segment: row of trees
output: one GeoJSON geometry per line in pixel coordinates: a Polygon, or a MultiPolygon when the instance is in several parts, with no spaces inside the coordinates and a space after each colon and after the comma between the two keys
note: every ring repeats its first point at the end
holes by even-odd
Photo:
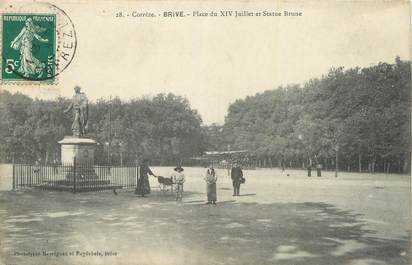
{"type": "Polygon", "coordinates": [[[302,85],[290,85],[238,100],[229,107],[224,127],[212,126],[208,130],[219,136],[212,139],[216,146],[224,149],[229,145],[233,149],[248,149],[261,166],[277,166],[283,163],[287,166],[300,167],[321,163],[325,168],[335,168],[337,164],[340,170],[380,172],[406,172],[410,170],[410,149],[411,133],[410,126],[411,72],[410,63],[396,58],[395,64],[380,63],[372,67],[351,69],[335,68],[330,70],[328,74],[318,79],[312,79],[302,85]]]}
{"type": "MultiPolygon", "coordinates": [[[[114,163],[130,163],[145,157],[153,160],[157,164],[174,164],[187,157],[196,156],[201,154],[205,146],[201,119],[198,113],[190,107],[189,102],[184,98],[170,94],[160,94],[152,98],[138,98],[125,102],[117,98],[108,101],[103,99],[89,105],[89,136],[98,141],[96,160],[114,163]]],[[[33,99],[19,93],[13,94],[3,90],[0,94],[0,159],[5,162],[18,161],[32,162],[39,160],[45,163],[50,163],[60,158],[60,148],[57,142],[67,135],[71,135],[71,125],[72,117],[64,114],[64,110],[69,104],[69,99],[63,98],[54,101],[33,99]]]]}
{"type": "MultiPolygon", "coordinates": [[[[285,166],[292,167],[305,167],[319,163],[328,168],[353,171],[407,172],[410,168],[411,125],[410,121],[411,77],[410,63],[396,59],[394,64],[382,63],[371,67],[350,69],[336,68],[330,70],[328,74],[300,85],[288,85],[238,100],[229,106],[224,125],[203,126],[200,115],[191,108],[187,99],[171,94],[160,94],[152,98],[146,97],[123,101],[118,98],[111,100],[99,100],[89,105],[89,136],[97,140],[97,160],[120,164],[135,161],[143,157],[150,158],[154,164],[174,164],[183,159],[200,155],[206,150],[249,150],[247,161],[263,167],[285,166]]],[[[0,160],[8,162],[21,160],[28,162],[38,160],[45,162],[59,160],[60,148],[57,142],[70,133],[71,119],[62,112],[70,102],[64,97],[54,101],[33,99],[21,94],[12,94],[4,90],[0,94],[0,160]]]]}

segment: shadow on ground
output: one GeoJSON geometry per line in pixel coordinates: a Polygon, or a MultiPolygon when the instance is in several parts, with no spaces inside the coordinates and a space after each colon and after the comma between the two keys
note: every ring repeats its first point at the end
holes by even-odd
{"type": "Polygon", "coordinates": [[[256,194],[255,193],[251,194],[241,194],[237,196],[242,196],[240,197],[245,196],[256,196],[256,194]]]}
{"type": "MultiPolygon", "coordinates": [[[[361,215],[338,209],[332,205],[323,203],[274,203],[270,204],[248,203],[239,203],[234,199],[219,203],[217,206],[205,205],[196,193],[185,193],[185,203],[177,203],[173,201],[173,194],[162,194],[157,192],[146,198],[138,198],[131,192],[120,192],[117,196],[110,192],[78,194],[51,192],[27,191],[23,193],[0,193],[0,217],[3,225],[0,230],[2,240],[0,256],[6,264],[47,264],[46,260],[50,261],[51,257],[18,257],[13,254],[17,251],[25,252],[48,251],[114,251],[118,253],[115,260],[116,264],[131,264],[129,260],[131,256],[140,260],[137,264],[165,264],[165,260],[158,257],[165,257],[169,264],[290,264],[296,265],[369,264],[373,265],[388,264],[398,265],[410,264],[410,237],[394,239],[386,239],[375,237],[375,231],[365,229],[365,224],[361,215]]],[[[73,261],[68,257],[52,258],[59,264],[68,264],[73,261]]],[[[113,264],[113,260],[107,263],[100,259],[101,264],[113,264]]],[[[81,262],[90,262],[86,256],[81,262]]]]}

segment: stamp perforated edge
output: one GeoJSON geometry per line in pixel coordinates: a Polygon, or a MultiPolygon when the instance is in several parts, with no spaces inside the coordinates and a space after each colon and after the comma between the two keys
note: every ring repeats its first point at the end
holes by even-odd
{"type": "MultiPolygon", "coordinates": [[[[15,85],[57,85],[58,75],[54,75],[53,78],[54,79],[36,80],[25,79],[23,80],[6,80],[2,79],[3,67],[3,62],[4,62],[3,58],[1,58],[0,65],[0,84],[15,85]]],[[[3,20],[3,16],[6,15],[17,15],[20,13],[2,12],[0,15],[0,52],[2,57],[3,55],[3,20]]],[[[58,43],[56,31],[57,29],[57,18],[58,14],[52,13],[48,14],[42,13],[37,13],[33,12],[35,13],[26,13],[24,14],[37,15],[53,15],[55,18],[55,26],[56,28],[54,30],[55,40],[54,51],[56,55],[57,43],[58,45],[58,43]]]]}
{"type": "MultiPolygon", "coordinates": [[[[3,60],[2,56],[3,52],[2,42],[3,34],[3,15],[11,13],[16,14],[24,12],[17,12],[13,10],[7,10],[7,7],[6,10],[0,10],[0,55],[1,59],[0,66],[0,84],[6,85],[19,86],[55,86],[59,84],[59,77],[60,73],[55,74],[54,80],[50,79],[40,80],[3,80],[1,77],[1,72],[3,65],[3,60]]],[[[59,61],[57,54],[59,48],[62,44],[62,38],[61,34],[57,34],[59,26],[59,21],[65,21],[61,16],[65,16],[66,18],[72,26],[74,31],[75,46],[77,48],[77,41],[75,29],[70,17],[62,10],[56,6],[52,4],[45,2],[33,2],[32,4],[46,5],[52,11],[46,14],[50,14],[55,15],[56,19],[55,38],[55,54],[56,52],[55,70],[58,71],[60,65],[58,65],[59,61]]],[[[28,14],[45,14],[44,10],[40,12],[36,12],[35,10],[31,10],[23,13],[28,14]]],[[[75,54],[76,48],[75,48],[72,57],[70,63],[75,54]]],[[[67,66],[62,69],[64,70],[67,66]]]]}

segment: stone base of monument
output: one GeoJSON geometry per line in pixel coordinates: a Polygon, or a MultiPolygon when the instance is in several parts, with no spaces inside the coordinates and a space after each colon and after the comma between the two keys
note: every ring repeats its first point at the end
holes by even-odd
{"type": "Polygon", "coordinates": [[[110,190],[122,189],[122,186],[120,185],[111,184],[109,180],[81,181],[77,182],[66,180],[62,180],[58,181],[49,181],[39,185],[36,187],[38,188],[46,190],[62,191],[79,192],[97,191],[110,190]]]}
{"type": "Polygon", "coordinates": [[[68,164],[74,164],[75,161],[79,165],[94,165],[94,153],[96,144],[95,140],[88,138],[82,138],[71,136],[65,136],[64,139],[58,142],[61,146],[61,162],[63,165],[68,164]]]}
{"type": "Polygon", "coordinates": [[[50,190],[55,190],[79,192],[86,191],[110,190],[121,189],[122,185],[111,184],[110,180],[106,179],[102,176],[97,175],[94,169],[94,154],[96,143],[93,139],[67,136],[59,142],[61,149],[61,157],[63,172],[65,179],[54,180],[50,180],[38,185],[38,188],[50,190]]]}

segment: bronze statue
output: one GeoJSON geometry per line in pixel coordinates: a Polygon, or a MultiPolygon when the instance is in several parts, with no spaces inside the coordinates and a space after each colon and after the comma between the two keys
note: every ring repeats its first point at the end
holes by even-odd
{"type": "Polygon", "coordinates": [[[73,135],[74,136],[78,137],[85,136],[87,132],[88,114],[88,100],[85,94],[80,91],[82,89],[78,86],[77,85],[74,89],[75,91],[75,95],[73,96],[71,104],[68,107],[64,112],[67,113],[71,110],[73,110],[73,114],[74,118],[71,129],[72,129],[73,135]]]}

